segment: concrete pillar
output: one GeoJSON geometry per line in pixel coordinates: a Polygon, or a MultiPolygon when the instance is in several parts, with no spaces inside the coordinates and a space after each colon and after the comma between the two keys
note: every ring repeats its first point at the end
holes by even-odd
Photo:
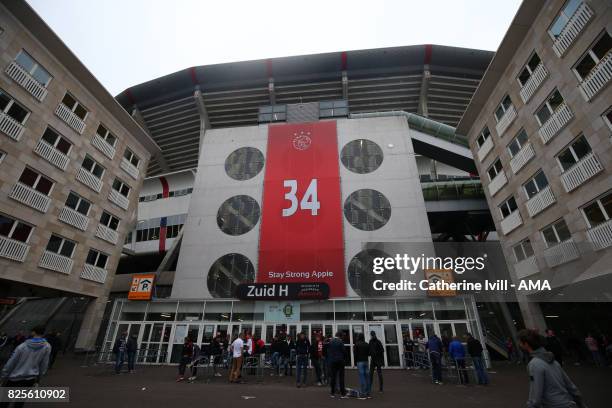
{"type": "Polygon", "coordinates": [[[94,299],[90,302],[84,315],[75,346],[75,350],[94,350],[96,341],[107,303],[108,297],[105,296],[94,299]]]}
{"type": "Polygon", "coordinates": [[[538,329],[543,335],[546,328],[546,323],[539,304],[535,302],[529,302],[523,297],[518,296],[519,305],[521,312],[526,328],[533,329],[538,329]]]}

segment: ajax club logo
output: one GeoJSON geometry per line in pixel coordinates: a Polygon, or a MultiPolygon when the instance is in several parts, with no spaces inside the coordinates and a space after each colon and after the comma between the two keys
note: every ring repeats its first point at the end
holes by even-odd
{"type": "Polygon", "coordinates": [[[311,145],[312,144],[312,140],[310,137],[310,132],[308,132],[300,131],[298,135],[298,133],[294,133],[294,137],[292,141],[293,147],[297,150],[303,151],[308,149],[311,145]]]}

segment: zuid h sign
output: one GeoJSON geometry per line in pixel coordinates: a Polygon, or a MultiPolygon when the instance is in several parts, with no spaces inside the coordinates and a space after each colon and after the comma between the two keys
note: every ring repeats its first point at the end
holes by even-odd
{"type": "Polygon", "coordinates": [[[257,283],[312,283],[323,282],[329,285],[330,296],[337,297],[345,296],[343,225],[336,121],[278,125],[269,125],[268,143],[263,198],[262,220],[259,247],[259,257],[257,283]]]}
{"type": "Polygon", "coordinates": [[[235,296],[242,300],[297,300],[320,299],[328,299],[330,294],[330,288],[326,283],[318,282],[306,283],[263,283],[241,284],[236,287],[235,296]]]}

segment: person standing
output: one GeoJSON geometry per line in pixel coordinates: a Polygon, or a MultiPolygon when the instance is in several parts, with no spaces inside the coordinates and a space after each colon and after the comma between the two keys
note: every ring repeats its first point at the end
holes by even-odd
{"type": "Polygon", "coordinates": [[[448,349],[449,354],[454,361],[455,361],[461,384],[468,384],[469,380],[466,370],[465,357],[465,351],[463,345],[457,336],[454,336],[449,344],[448,349]]]}
{"type": "Polygon", "coordinates": [[[371,384],[368,363],[368,359],[370,355],[370,348],[369,344],[365,342],[365,338],[363,333],[359,333],[356,343],[353,347],[354,357],[358,370],[360,385],[360,392],[359,399],[364,399],[371,398],[371,384]]]}
{"type": "Polygon", "coordinates": [[[127,341],[126,347],[128,367],[128,372],[132,375],[135,371],[135,366],[136,354],[138,349],[137,336],[136,334],[132,334],[127,341]]]}
{"type": "Polygon", "coordinates": [[[371,337],[369,343],[369,354],[371,358],[370,366],[369,370],[370,388],[373,384],[373,378],[374,372],[376,369],[379,383],[379,392],[382,393],[383,391],[383,379],[382,368],[384,364],[384,348],[381,342],[377,337],[375,331],[370,332],[371,337]]]}
{"type": "Polygon", "coordinates": [[[488,385],[489,381],[488,375],[486,369],[483,358],[483,348],[480,342],[476,339],[469,333],[466,334],[467,340],[467,345],[468,353],[472,359],[476,373],[479,386],[480,385],[488,385]]]}
{"type": "Polygon", "coordinates": [[[330,341],[327,351],[330,368],[330,379],[331,397],[335,398],[336,383],[338,380],[338,384],[341,396],[340,398],[343,399],[347,398],[345,384],[345,363],[344,356],[345,350],[344,343],[342,339],[342,332],[336,332],[336,337],[330,341]]]}
{"type": "Polygon", "coordinates": [[[404,348],[404,357],[405,365],[407,370],[411,370],[415,368],[414,363],[414,353],[416,344],[411,338],[409,333],[407,332],[404,336],[403,344],[404,348]]]}
{"type": "Polygon", "coordinates": [[[213,367],[214,376],[219,378],[222,374],[219,371],[219,366],[222,361],[222,346],[220,336],[218,333],[213,339],[210,346],[210,357],[212,361],[213,367]]]}
{"type": "Polygon", "coordinates": [[[323,348],[322,353],[323,357],[323,361],[322,365],[323,369],[323,374],[324,384],[327,385],[329,384],[330,370],[328,351],[328,348],[330,343],[332,339],[332,336],[328,334],[325,338],[323,342],[323,348]]]}
{"type": "Polygon", "coordinates": [[[244,336],[241,332],[238,337],[231,343],[232,363],[229,378],[230,383],[239,383],[239,377],[240,379],[243,357],[243,349],[245,345],[243,338],[244,336]]]}
{"type": "Polygon", "coordinates": [[[530,381],[529,396],[527,403],[527,408],[566,407],[584,407],[581,394],[578,389],[570,379],[560,365],[555,359],[553,354],[545,349],[541,335],[533,330],[524,329],[518,333],[519,347],[531,356],[531,359],[527,366],[530,381]]]}
{"type": "Polygon", "coordinates": [[[176,381],[179,382],[184,380],[185,371],[188,364],[190,364],[193,358],[193,343],[190,337],[185,337],[184,342],[182,347],[181,358],[179,363],[178,372],[179,370],[178,376],[176,381]]]}
{"type": "Polygon", "coordinates": [[[585,343],[588,349],[591,353],[595,366],[599,367],[604,365],[603,364],[601,357],[597,340],[589,333],[585,339],[585,343]]]}
{"type": "Polygon", "coordinates": [[[442,385],[442,378],[441,361],[442,349],[443,345],[439,337],[434,333],[429,337],[427,343],[427,347],[429,354],[432,370],[432,380],[434,384],[442,385]]]}
{"type": "Polygon", "coordinates": [[[322,386],[324,380],[322,376],[322,371],[323,349],[323,342],[320,334],[317,334],[314,341],[311,346],[309,354],[310,354],[311,363],[314,369],[317,380],[317,385],[322,386]]]}
{"type": "Polygon", "coordinates": [[[120,374],[122,366],[126,359],[127,355],[127,332],[123,332],[116,340],[112,352],[116,355],[115,362],[115,373],[120,374]]]}
{"type": "MultiPolygon", "coordinates": [[[[48,369],[51,350],[51,345],[42,337],[45,331],[43,327],[38,326],[31,329],[31,338],[21,343],[15,350],[3,368],[0,374],[0,382],[7,387],[31,387],[40,382],[41,377],[45,375],[48,369]]],[[[0,403],[0,407],[9,407],[10,401],[0,403]]],[[[23,407],[24,402],[14,404],[15,407],[23,407]]]]}
{"type": "Polygon", "coordinates": [[[289,356],[287,361],[288,373],[286,369],[285,371],[285,375],[292,375],[292,370],[294,363],[295,365],[296,353],[296,344],[292,337],[293,336],[288,335],[286,339],[286,341],[289,351],[289,356]]]}
{"type": "Polygon", "coordinates": [[[546,329],[546,340],[545,347],[547,351],[551,352],[554,356],[556,361],[563,367],[563,348],[561,343],[559,339],[555,335],[553,329],[546,329]]]}
{"type": "Polygon", "coordinates": [[[427,338],[426,340],[424,336],[421,332],[418,337],[417,343],[418,355],[418,360],[416,363],[417,368],[422,369],[427,369],[426,365],[424,364],[426,356],[427,350],[427,338]]]}
{"type": "Polygon", "coordinates": [[[310,343],[303,331],[298,335],[298,339],[296,343],[296,384],[297,388],[299,388],[306,385],[307,378],[307,374],[309,355],[310,343]]]}

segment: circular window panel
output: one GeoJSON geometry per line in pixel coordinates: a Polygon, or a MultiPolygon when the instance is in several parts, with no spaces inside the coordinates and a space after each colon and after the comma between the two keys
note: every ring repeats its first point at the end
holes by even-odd
{"type": "Polygon", "coordinates": [[[380,147],[375,143],[369,140],[363,139],[359,139],[350,142],[345,145],[341,152],[341,160],[344,166],[351,171],[359,174],[363,174],[373,172],[382,164],[383,158],[383,153],[380,147]]]}
{"type": "Polygon", "coordinates": [[[252,263],[248,258],[243,255],[235,253],[231,253],[223,256],[215,261],[208,272],[207,283],[208,289],[213,297],[226,298],[234,297],[235,290],[238,284],[245,283],[250,283],[254,282],[255,271],[252,263]]]}
{"type": "Polygon", "coordinates": [[[255,177],[262,169],[264,165],[264,157],[262,152],[256,148],[250,147],[242,147],[232,152],[227,158],[225,162],[225,169],[227,174],[233,179],[243,181],[255,177]]]}
{"type": "Polygon", "coordinates": [[[384,282],[399,282],[401,275],[397,269],[386,270],[383,274],[378,275],[373,273],[373,269],[374,259],[380,257],[388,259],[389,255],[383,251],[375,249],[368,249],[360,252],[352,258],[349,264],[347,272],[350,286],[357,294],[363,297],[371,297],[390,296],[394,294],[394,290],[377,291],[373,287],[374,280],[381,280],[384,282]]]}
{"type": "Polygon", "coordinates": [[[366,231],[371,231],[379,229],[387,223],[391,215],[391,208],[390,203],[386,197],[378,191],[371,189],[362,189],[354,192],[347,198],[344,204],[344,214],[348,222],[356,228],[366,231]]]}
{"type": "Polygon", "coordinates": [[[240,195],[229,198],[225,201],[218,210],[217,219],[217,223],[220,229],[225,233],[229,235],[239,235],[249,232],[257,223],[260,216],[260,208],[256,200],[249,196],[245,195],[240,195]]]}

